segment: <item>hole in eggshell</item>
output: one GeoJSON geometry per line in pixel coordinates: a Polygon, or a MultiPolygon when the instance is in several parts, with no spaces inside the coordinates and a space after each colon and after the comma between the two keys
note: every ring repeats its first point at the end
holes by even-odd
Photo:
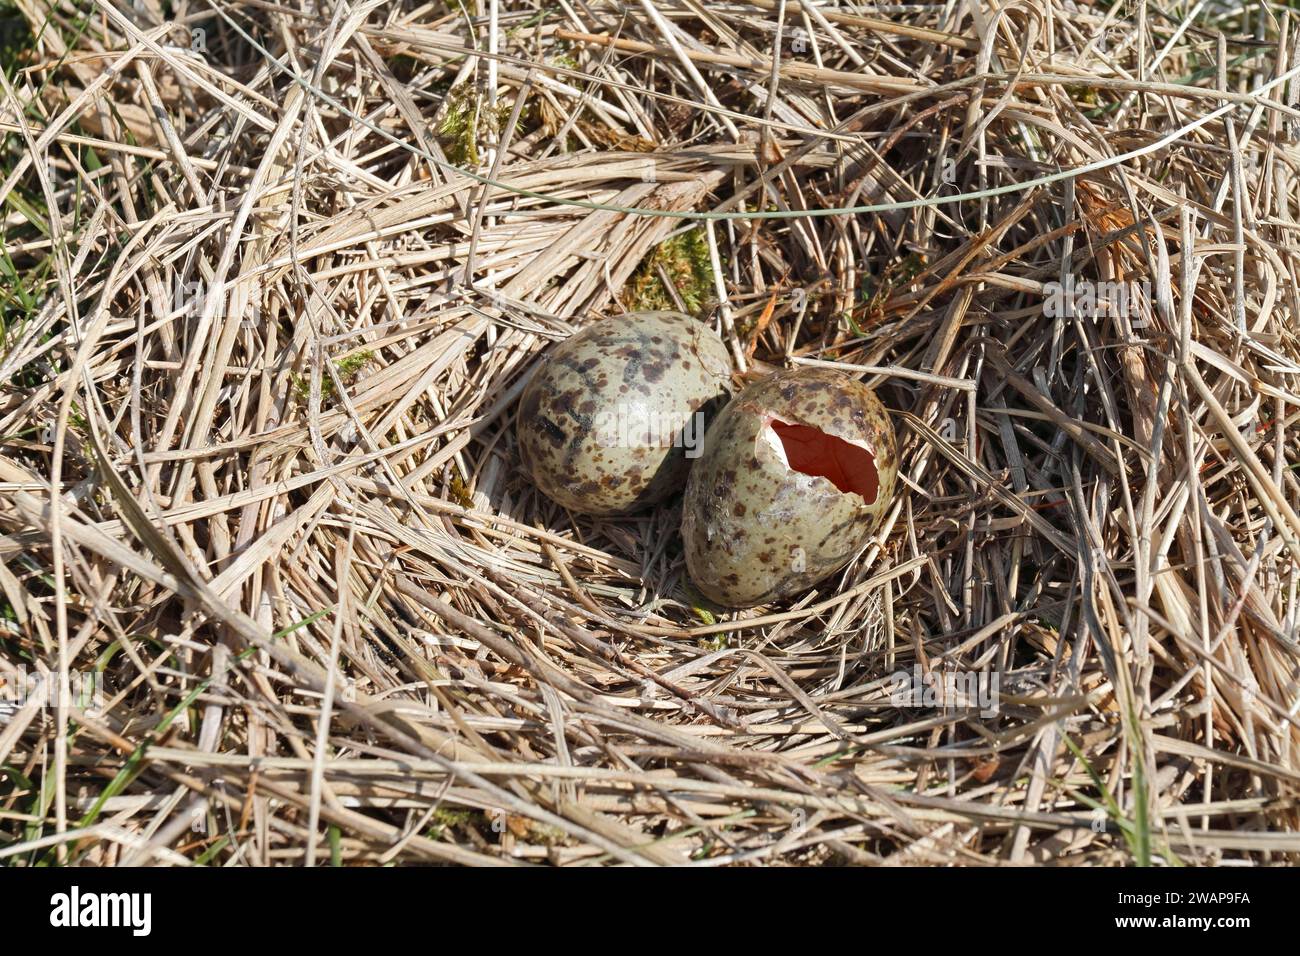
{"type": "Polygon", "coordinates": [[[869,505],[873,504],[878,493],[879,479],[874,455],[865,448],[807,425],[771,419],[767,425],[778,438],[788,467],[804,474],[827,479],[842,493],[856,493],[869,505]]]}

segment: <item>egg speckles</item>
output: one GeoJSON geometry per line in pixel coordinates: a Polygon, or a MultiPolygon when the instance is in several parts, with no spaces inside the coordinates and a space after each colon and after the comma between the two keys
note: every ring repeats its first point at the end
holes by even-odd
{"type": "Polygon", "coordinates": [[[687,566],[691,579],[705,597],[721,605],[741,608],[796,595],[842,567],[865,545],[891,501],[897,476],[898,460],[892,424],[873,392],[855,379],[836,371],[805,368],[775,375],[743,389],[717,417],[687,483],[682,526],[687,566]]]}
{"type": "Polygon", "coordinates": [[[725,399],[731,365],[724,344],[709,328],[678,312],[643,312],[602,319],[556,345],[545,358],[521,396],[517,433],[522,462],[539,489],[554,501],[574,511],[597,515],[625,514],[653,505],[682,488],[690,462],[702,445],[706,419],[725,399]]]}

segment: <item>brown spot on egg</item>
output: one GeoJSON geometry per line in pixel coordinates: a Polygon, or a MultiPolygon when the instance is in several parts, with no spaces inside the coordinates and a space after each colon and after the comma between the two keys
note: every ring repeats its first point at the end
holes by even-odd
{"type": "Polygon", "coordinates": [[[539,430],[543,438],[554,447],[558,448],[567,443],[567,435],[564,430],[549,419],[542,416],[537,419],[539,430]]]}

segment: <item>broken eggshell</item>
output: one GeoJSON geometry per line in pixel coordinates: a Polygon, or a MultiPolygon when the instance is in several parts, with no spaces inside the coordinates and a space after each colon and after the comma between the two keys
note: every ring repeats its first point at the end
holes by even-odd
{"type": "Polygon", "coordinates": [[[698,457],[708,419],[727,398],[731,366],[725,346],[711,329],[679,312],[640,312],[600,320],[554,346],[521,395],[517,432],[522,462],[542,493],[572,511],[595,515],[622,515],[656,504],[682,488],[691,459],[698,457]]]}
{"type": "Polygon", "coordinates": [[[778,374],[747,387],[720,413],[707,434],[703,453],[689,475],[683,509],[682,533],[689,576],[704,596],[722,606],[745,607],[771,602],[803,591],[844,566],[868,541],[893,496],[898,464],[894,433],[887,413],[872,391],[854,378],[834,370],[804,368],[778,374]]]}

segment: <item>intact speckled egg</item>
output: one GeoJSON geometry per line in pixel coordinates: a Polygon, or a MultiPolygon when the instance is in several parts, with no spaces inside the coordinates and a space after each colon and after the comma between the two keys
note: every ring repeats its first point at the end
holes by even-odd
{"type": "Polygon", "coordinates": [[[631,313],[598,321],[554,346],[522,393],[517,430],[522,462],[540,491],[572,511],[596,515],[624,514],[656,504],[682,488],[691,460],[699,456],[708,419],[726,400],[731,368],[726,348],[714,331],[684,314],[672,312],[631,313]]]}
{"type": "Polygon", "coordinates": [[[703,452],[690,474],[684,499],[682,529],[688,573],[702,595],[723,606],[746,607],[773,601],[801,592],[844,566],[866,544],[892,499],[899,465],[893,429],[887,413],[872,391],[854,378],[834,370],[803,368],[771,376],[742,390],[718,416],[708,432],[703,452]]]}

